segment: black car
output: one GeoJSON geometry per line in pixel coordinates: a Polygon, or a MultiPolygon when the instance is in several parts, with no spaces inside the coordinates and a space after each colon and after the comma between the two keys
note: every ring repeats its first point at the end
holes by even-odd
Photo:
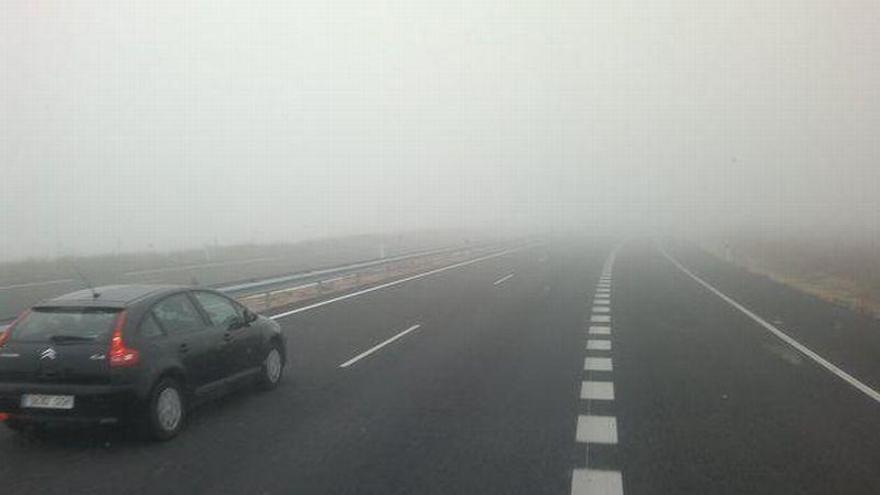
{"type": "Polygon", "coordinates": [[[73,422],[111,424],[132,420],[153,438],[163,440],[173,438],[183,427],[188,409],[195,403],[244,383],[256,383],[264,389],[274,389],[281,379],[286,361],[286,340],[278,324],[271,319],[258,315],[221,293],[207,289],[172,286],[118,285],[74,292],[37,305],[23,313],[0,337],[0,416],[11,429],[20,430],[53,422],[73,422]]]}

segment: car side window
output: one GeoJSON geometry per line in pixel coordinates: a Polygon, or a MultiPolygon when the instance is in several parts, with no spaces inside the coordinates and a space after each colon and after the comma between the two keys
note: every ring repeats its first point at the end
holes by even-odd
{"type": "Polygon", "coordinates": [[[196,309],[186,294],[178,294],[169,297],[161,301],[154,306],[152,310],[154,316],[164,329],[171,335],[176,335],[195,332],[204,328],[204,322],[196,309]]]}
{"type": "Polygon", "coordinates": [[[164,331],[162,329],[157,323],[154,317],[150,312],[144,318],[141,324],[140,329],[140,335],[145,338],[153,338],[160,337],[164,335],[164,331]]]}
{"type": "Polygon", "coordinates": [[[242,321],[243,318],[241,313],[233,303],[224,297],[209,292],[195,291],[194,295],[205,311],[213,324],[224,329],[227,329],[242,321]]]}

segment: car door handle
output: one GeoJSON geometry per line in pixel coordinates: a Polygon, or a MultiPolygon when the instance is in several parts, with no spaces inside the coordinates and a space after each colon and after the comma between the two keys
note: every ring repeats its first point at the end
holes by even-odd
{"type": "Polygon", "coordinates": [[[185,354],[189,352],[189,347],[187,343],[181,343],[179,347],[179,352],[183,354],[185,354]]]}

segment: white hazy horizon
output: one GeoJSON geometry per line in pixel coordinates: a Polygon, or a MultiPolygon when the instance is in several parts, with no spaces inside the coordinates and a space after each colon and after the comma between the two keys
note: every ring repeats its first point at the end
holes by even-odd
{"type": "Polygon", "coordinates": [[[211,243],[292,241],[337,235],[464,227],[497,233],[595,231],[706,233],[728,232],[826,232],[838,235],[877,235],[880,206],[880,64],[880,3],[869,1],[536,1],[352,2],[337,0],[285,2],[170,1],[154,2],[8,0],[0,6],[0,261],[39,256],[196,247],[211,243]]]}

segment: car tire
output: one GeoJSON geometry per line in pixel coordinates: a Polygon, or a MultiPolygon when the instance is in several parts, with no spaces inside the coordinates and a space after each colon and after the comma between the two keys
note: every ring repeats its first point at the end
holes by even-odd
{"type": "Polygon", "coordinates": [[[274,342],[270,347],[263,361],[258,381],[258,385],[261,390],[271,390],[277,388],[282,379],[285,365],[285,361],[279,345],[274,342]]]}
{"type": "Polygon", "coordinates": [[[145,432],[150,439],[161,441],[167,441],[177,436],[184,427],[187,411],[186,406],[185,391],[179,382],[172,378],[166,377],[159,380],[152,390],[146,409],[146,417],[144,422],[145,432]]]}

